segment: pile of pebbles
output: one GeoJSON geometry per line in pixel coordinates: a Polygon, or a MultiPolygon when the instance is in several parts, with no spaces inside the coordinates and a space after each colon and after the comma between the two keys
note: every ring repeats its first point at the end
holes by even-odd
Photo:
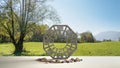
{"type": "Polygon", "coordinates": [[[83,60],[78,58],[65,59],[50,59],[44,58],[40,58],[36,60],[40,62],[51,63],[68,63],[79,62],[83,60]]]}

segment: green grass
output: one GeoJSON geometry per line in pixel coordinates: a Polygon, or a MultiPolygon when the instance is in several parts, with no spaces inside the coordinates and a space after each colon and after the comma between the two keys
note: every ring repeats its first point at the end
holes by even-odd
{"type": "MultiPolygon", "coordinates": [[[[73,55],[76,56],[120,56],[120,42],[102,42],[100,43],[80,43],[78,44],[78,48],[74,53],[73,55]]],[[[24,52],[21,54],[26,56],[28,55],[33,56],[38,55],[36,56],[43,55],[41,56],[46,55],[45,51],[43,50],[43,46],[42,42],[28,42],[24,43],[24,52]]],[[[0,44],[0,56],[12,55],[12,54],[14,50],[14,46],[10,43],[6,43],[4,44],[0,44]]],[[[55,46],[56,44],[58,48],[60,48],[64,47],[64,43],[55,43],[55,46]],[[63,46],[60,46],[61,45],[63,46]]]]}
{"type": "Polygon", "coordinates": [[[33,55],[31,56],[38,55],[45,55],[45,53],[43,49],[43,43],[39,42],[26,42],[28,43],[24,43],[24,50],[27,51],[22,54],[25,55],[33,55]]]}
{"type": "Polygon", "coordinates": [[[78,49],[76,51],[73,55],[78,56],[76,55],[89,56],[120,56],[120,42],[102,42],[100,43],[82,43],[78,45],[78,49]]]}
{"type": "Polygon", "coordinates": [[[64,48],[65,47],[65,43],[54,43],[55,47],[58,48],[64,48]]]}
{"type": "Polygon", "coordinates": [[[0,55],[7,55],[11,54],[14,50],[14,46],[10,43],[3,43],[5,44],[0,44],[0,55]]]}

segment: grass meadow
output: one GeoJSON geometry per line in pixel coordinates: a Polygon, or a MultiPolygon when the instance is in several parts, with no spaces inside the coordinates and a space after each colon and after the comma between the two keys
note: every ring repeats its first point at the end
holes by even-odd
{"type": "MultiPolygon", "coordinates": [[[[102,42],[98,43],[78,43],[78,47],[76,51],[74,52],[73,56],[120,56],[120,42],[102,42]]],[[[46,54],[44,50],[43,49],[43,43],[41,42],[25,42],[24,45],[24,51],[21,55],[21,56],[25,55],[23,56],[45,56],[46,54]]],[[[0,44],[0,56],[15,56],[12,54],[14,50],[14,45],[13,47],[12,43],[2,43],[4,44],[0,44]]],[[[62,48],[64,45],[64,43],[54,43],[59,46],[58,47],[62,48]]]]}

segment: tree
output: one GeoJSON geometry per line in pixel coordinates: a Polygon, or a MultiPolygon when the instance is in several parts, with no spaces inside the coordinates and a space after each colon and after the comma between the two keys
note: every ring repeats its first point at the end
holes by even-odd
{"type": "Polygon", "coordinates": [[[83,42],[95,42],[95,39],[91,32],[84,32],[80,34],[81,38],[80,36],[80,41],[83,42]]]}
{"type": "Polygon", "coordinates": [[[103,42],[111,42],[113,40],[109,39],[104,39],[103,42]]]}
{"type": "Polygon", "coordinates": [[[56,22],[60,22],[59,18],[57,14],[53,8],[49,6],[46,5],[47,0],[1,0],[0,3],[0,20],[3,20],[0,23],[4,29],[4,32],[8,34],[11,40],[15,47],[14,55],[15,53],[15,55],[19,53],[21,54],[23,50],[23,42],[27,34],[28,34],[33,30],[34,26],[32,26],[36,23],[39,23],[49,21],[49,22],[52,21],[56,23],[56,22]]]}
{"type": "Polygon", "coordinates": [[[0,24],[0,43],[3,43],[10,42],[10,39],[8,35],[4,33],[4,30],[1,26],[0,24]]]}
{"type": "Polygon", "coordinates": [[[120,40],[120,36],[118,40],[119,42],[120,40]]]}
{"type": "Polygon", "coordinates": [[[35,25],[36,29],[35,27],[34,31],[32,31],[31,39],[30,37],[29,40],[27,41],[29,41],[42,42],[43,40],[44,33],[49,29],[47,28],[49,28],[47,24],[37,24],[35,25]]]}

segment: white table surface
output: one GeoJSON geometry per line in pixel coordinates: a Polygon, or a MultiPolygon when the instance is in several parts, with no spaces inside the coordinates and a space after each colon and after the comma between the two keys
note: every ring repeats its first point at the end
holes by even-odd
{"type": "MultiPolygon", "coordinates": [[[[80,62],[70,63],[47,63],[49,64],[43,63],[36,61],[36,59],[43,57],[45,56],[17,56],[13,57],[15,56],[0,56],[0,68],[120,68],[120,57],[118,56],[71,56],[76,58],[77,57],[84,60],[80,62]]],[[[49,58],[51,57],[46,56],[44,57],[49,58]]]]}

